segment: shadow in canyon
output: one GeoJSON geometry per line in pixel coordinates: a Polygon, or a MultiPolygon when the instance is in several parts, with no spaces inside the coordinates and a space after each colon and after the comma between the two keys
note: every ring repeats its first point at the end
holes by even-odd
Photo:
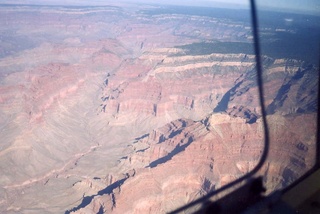
{"type": "Polygon", "coordinates": [[[188,139],[188,142],[182,145],[178,144],[172,151],[165,156],[154,161],[149,164],[146,168],[148,167],[152,168],[158,166],[156,165],[162,164],[172,159],[173,156],[185,150],[193,141],[193,137],[190,136],[188,139]]]}
{"type": "MultiPolygon", "coordinates": [[[[126,177],[113,183],[105,188],[106,189],[101,190],[96,194],[95,195],[87,196],[83,197],[82,202],[77,206],[69,210],[65,211],[65,214],[70,214],[70,213],[81,209],[82,208],[83,208],[90,204],[94,197],[97,196],[101,196],[107,194],[112,194],[113,190],[121,186],[129,177],[129,175],[126,175],[126,177]]],[[[100,208],[98,213],[101,213],[101,206],[100,208]]],[[[102,214],[103,212],[103,207],[102,209],[102,214]]],[[[113,199],[113,203],[115,203],[114,201],[113,199]]]]}

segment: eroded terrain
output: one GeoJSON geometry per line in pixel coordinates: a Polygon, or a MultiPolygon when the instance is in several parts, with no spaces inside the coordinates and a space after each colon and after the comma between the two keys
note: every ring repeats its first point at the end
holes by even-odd
{"type": "MultiPolygon", "coordinates": [[[[175,13],[165,14],[150,12],[156,7],[144,5],[125,7],[119,6],[98,7],[34,7],[8,6],[0,7],[1,24],[0,83],[0,211],[7,213],[102,213],[165,213],[189,202],[243,175],[255,166],[263,150],[263,129],[256,83],[255,58],[250,51],[224,53],[211,51],[193,52],[192,45],[215,41],[251,44],[250,25],[243,20],[239,21],[214,17],[175,13]]],[[[315,147],[317,67],[300,59],[274,58],[270,56],[262,56],[265,80],[265,95],[271,138],[270,156],[261,171],[269,191],[286,186],[313,165],[315,147]]]]}

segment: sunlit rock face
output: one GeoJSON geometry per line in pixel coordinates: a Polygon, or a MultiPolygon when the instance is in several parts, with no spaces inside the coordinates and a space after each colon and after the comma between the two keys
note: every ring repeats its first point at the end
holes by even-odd
{"type": "MultiPolygon", "coordinates": [[[[165,213],[194,200],[240,177],[255,167],[264,149],[264,137],[256,79],[255,56],[246,52],[221,53],[212,51],[195,54],[183,45],[193,45],[214,39],[227,42],[250,42],[250,30],[245,22],[239,23],[233,20],[183,14],[150,14],[145,12],[150,6],[118,6],[116,7],[76,8],[26,7],[0,7],[1,32],[6,32],[0,55],[0,212],[8,213],[165,213]]],[[[301,60],[278,59],[263,55],[265,97],[271,142],[268,160],[259,173],[263,176],[269,192],[287,185],[309,169],[313,164],[315,147],[317,67],[301,60]]]]}
{"type": "MultiPolygon", "coordinates": [[[[111,194],[96,194],[89,205],[84,207],[78,206],[74,213],[94,213],[97,209],[105,212],[124,213],[144,213],[149,212],[166,213],[232,181],[255,167],[263,149],[261,131],[262,127],[260,118],[253,124],[245,123],[244,119],[232,117],[225,114],[213,114],[204,121],[194,122],[179,119],[154,131],[133,143],[131,149],[131,154],[121,158],[119,165],[128,169],[125,180],[121,179],[108,186],[114,188],[111,194]]],[[[307,137],[306,144],[301,144],[298,139],[301,133],[308,133],[312,136],[315,129],[315,124],[310,124],[308,128],[297,128],[302,121],[310,121],[315,115],[300,116],[296,118],[286,118],[280,115],[267,117],[271,125],[278,128],[271,130],[271,138],[281,145],[271,145],[270,158],[259,174],[265,175],[266,186],[271,189],[280,188],[295,179],[313,163],[314,156],[310,157],[307,151],[309,149],[314,150],[313,137],[307,137]]]]}

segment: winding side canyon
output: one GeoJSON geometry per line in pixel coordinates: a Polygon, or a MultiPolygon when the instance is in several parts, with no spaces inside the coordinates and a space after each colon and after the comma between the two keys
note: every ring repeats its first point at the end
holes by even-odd
{"type": "MultiPolygon", "coordinates": [[[[232,181],[250,171],[258,162],[265,146],[256,79],[255,56],[251,53],[221,53],[214,52],[194,54],[185,45],[200,44],[204,41],[239,42],[251,44],[250,24],[236,20],[186,14],[150,14],[145,12],[156,8],[149,5],[118,5],[88,8],[78,7],[73,8],[40,6],[0,6],[1,41],[0,63],[0,213],[166,213],[232,181]]],[[[299,59],[281,58],[266,55],[262,56],[265,95],[271,143],[267,161],[259,173],[263,175],[268,192],[285,187],[312,167],[315,157],[317,94],[317,66],[299,59]]]]}

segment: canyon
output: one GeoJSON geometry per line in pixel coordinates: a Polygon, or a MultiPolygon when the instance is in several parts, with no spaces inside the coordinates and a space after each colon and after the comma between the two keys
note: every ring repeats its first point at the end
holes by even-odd
{"type": "MultiPolygon", "coordinates": [[[[190,14],[157,12],[164,8],[151,5],[118,4],[107,6],[83,7],[1,5],[0,10],[1,22],[0,80],[0,212],[8,213],[166,213],[186,204],[246,174],[257,165],[264,148],[264,138],[257,84],[255,56],[252,51],[244,49],[221,51],[196,49],[209,45],[239,43],[252,45],[250,24],[247,20],[190,14]]],[[[261,56],[263,66],[264,92],[270,136],[269,156],[259,173],[263,178],[268,193],[285,187],[309,170],[314,165],[316,145],[318,65],[296,58],[276,58],[270,54],[261,56]]]]}

